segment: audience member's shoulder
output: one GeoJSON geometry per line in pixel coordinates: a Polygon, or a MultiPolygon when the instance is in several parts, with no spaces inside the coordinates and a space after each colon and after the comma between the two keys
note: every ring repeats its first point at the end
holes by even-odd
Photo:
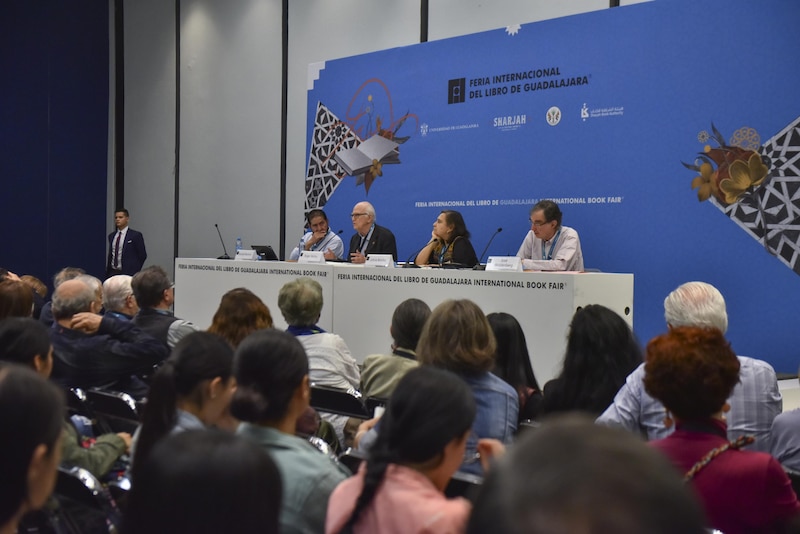
{"type": "Polygon", "coordinates": [[[753,372],[775,374],[774,368],[770,364],[763,360],[745,356],[737,356],[740,362],[741,368],[743,370],[752,370],[753,372]]]}

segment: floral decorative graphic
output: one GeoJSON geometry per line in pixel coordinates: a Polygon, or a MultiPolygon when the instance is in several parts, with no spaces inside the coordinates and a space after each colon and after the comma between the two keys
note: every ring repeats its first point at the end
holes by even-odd
{"type": "Polygon", "coordinates": [[[719,146],[714,149],[708,144],[692,164],[682,163],[685,167],[700,173],[691,181],[691,188],[697,190],[698,201],[703,202],[713,197],[726,206],[738,202],[745,202],[755,206],[758,202],[757,190],[769,177],[769,161],[760,154],[759,136],[753,128],[741,128],[733,135],[730,145],[712,123],[712,135],[704,131],[697,135],[700,142],[713,141],[719,146]]]}

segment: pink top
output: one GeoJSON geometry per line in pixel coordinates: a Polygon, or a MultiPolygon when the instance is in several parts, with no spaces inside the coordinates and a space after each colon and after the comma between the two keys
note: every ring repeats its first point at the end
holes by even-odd
{"type": "MultiPolygon", "coordinates": [[[[464,498],[448,500],[424,475],[410,468],[390,463],[382,483],[371,504],[363,511],[353,533],[358,534],[364,533],[399,534],[435,533],[439,534],[464,533],[472,505],[464,498]]],[[[357,474],[339,484],[329,498],[325,534],[338,534],[349,519],[363,485],[365,468],[363,463],[357,474]]]]}

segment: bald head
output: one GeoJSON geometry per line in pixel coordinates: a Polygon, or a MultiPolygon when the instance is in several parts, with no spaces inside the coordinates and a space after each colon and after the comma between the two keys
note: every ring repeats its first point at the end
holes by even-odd
{"type": "Polygon", "coordinates": [[[93,288],[81,280],[74,279],[65,281],[56,288],[53,295],[52,304],[53,315],[56,320],[69,319],[74,315],[81,312],[94,312],[93,305],[96,300],[96,294],[93,288]]]}

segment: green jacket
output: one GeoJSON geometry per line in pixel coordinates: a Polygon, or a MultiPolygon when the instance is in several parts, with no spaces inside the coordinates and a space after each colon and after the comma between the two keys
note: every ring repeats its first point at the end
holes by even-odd
{"type": "Polygon", "coordinates": [[[116,434],[106,434],[99,436],[91,447],[85,449],[81,444],[81,438],[73,425],[65,421],[63,428],[62,451],[62,464],[68,466],[76,466],[89,470],[95,477],[100,478],[107,474],[114,463],[126,450],[126,446],[124,440],[116,434]]]}

